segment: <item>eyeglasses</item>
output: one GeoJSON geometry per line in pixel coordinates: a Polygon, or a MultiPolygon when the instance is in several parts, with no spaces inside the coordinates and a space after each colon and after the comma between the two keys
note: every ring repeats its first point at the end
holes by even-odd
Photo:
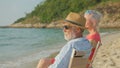
{"type": "Polygon", "coordinates": [[[64,27],[63,25],[63,29],[70,29],[70,26],[65,25],[64,27]]]}

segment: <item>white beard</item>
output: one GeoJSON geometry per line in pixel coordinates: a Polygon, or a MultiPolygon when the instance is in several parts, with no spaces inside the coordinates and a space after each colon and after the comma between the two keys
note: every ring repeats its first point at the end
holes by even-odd
{"type": "Polygon", "coordinates": [[[69,32],[69,35],[65,35],[64,33],[64,36],[65,40],[69,41],[75,38],[76,38],[75,32],[73,30],[70,34],[69,32]]]}

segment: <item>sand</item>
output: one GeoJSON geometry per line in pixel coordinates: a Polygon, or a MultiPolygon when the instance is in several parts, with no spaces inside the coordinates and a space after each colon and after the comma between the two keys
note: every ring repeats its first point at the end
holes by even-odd
{"type": "Polygon", "coordinates": [[[93,64],[93,68],[120,68],[120,32],[112,32],[114,33],[107,34],[103,36],[102,37],[102,45],[99,49],[96,56],[94,61],[93,64]]]}

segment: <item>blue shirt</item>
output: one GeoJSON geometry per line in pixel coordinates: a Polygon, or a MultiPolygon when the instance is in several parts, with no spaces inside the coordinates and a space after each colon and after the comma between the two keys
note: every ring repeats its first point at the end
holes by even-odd
{"type": "Polygon", "coordinates": [[[86,51],[87,55],[86,53],[86,56],[90,54],[90,51],[92,47],[90,43],[87,39],[83,38],[79,38],[71,40],[70,40],[61,50],[59,54],[55,57],[55,62],[47,68],[68,68],[69,60],[70,62],[70,57],[72,53],[72,49],[74,48],[79,51],[86,51]]]}

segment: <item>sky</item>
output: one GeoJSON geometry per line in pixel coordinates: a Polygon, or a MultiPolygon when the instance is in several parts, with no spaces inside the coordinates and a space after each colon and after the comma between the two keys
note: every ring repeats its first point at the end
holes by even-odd
{"type": "Polygon", "coordinates": [[[11,24],[15,22],[13,21],[15,21],[20,18],[25,16],[26,13],[30,13],[33,9],[34,11],[34,9],[37,5],[38,4],[44,0],[0,0],[0,26],[6,26],[11,24]]]}

